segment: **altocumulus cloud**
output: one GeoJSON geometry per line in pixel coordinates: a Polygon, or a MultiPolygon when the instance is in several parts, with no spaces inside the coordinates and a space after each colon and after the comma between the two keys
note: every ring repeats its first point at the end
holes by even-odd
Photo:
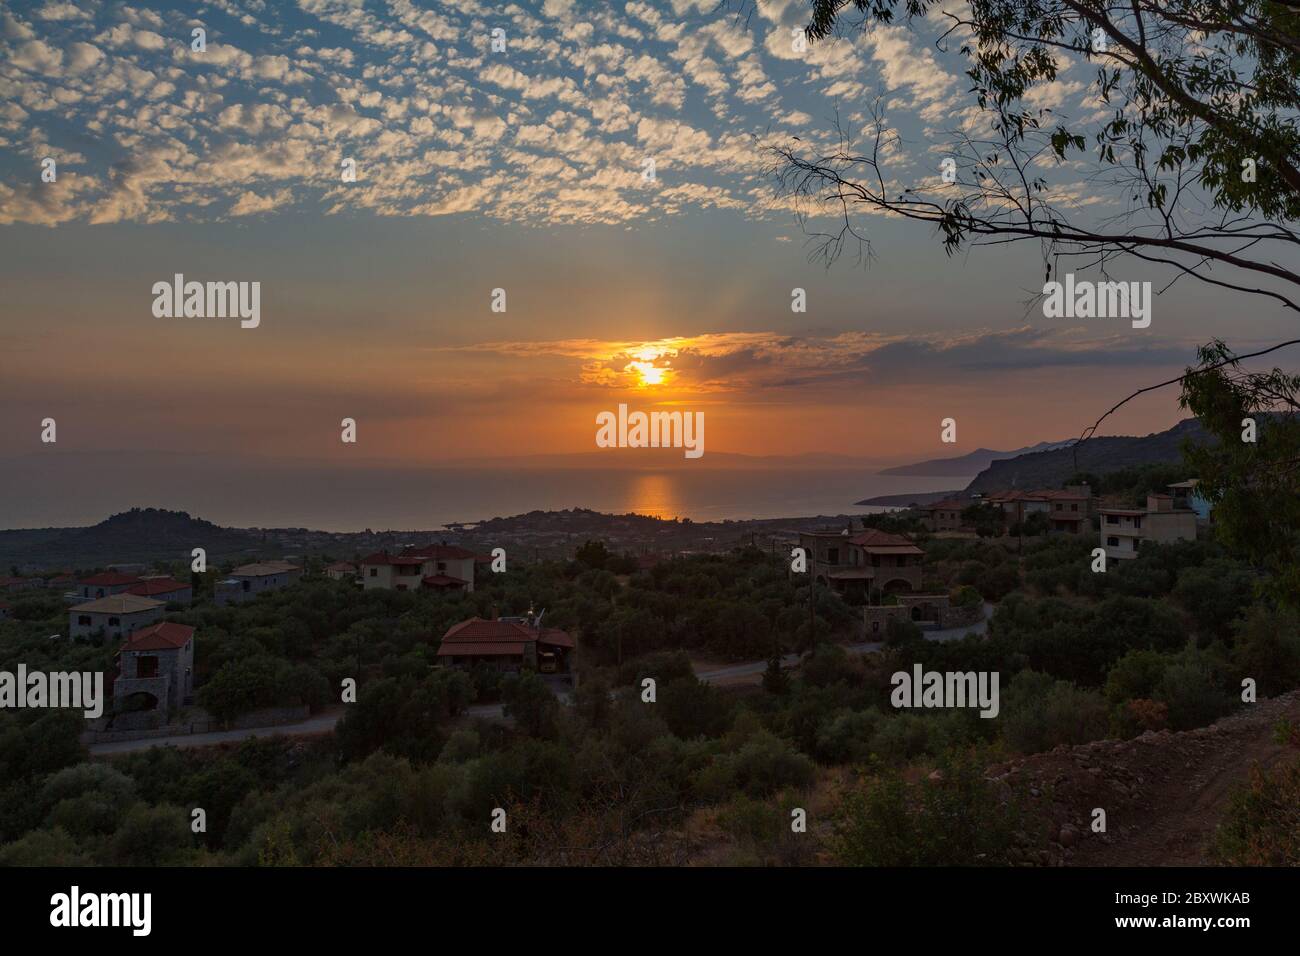
{"type": "Polygon", "coordinates": [[[639,0],[611,5],[542,0],[511,5],[509,15],[473,0],[422,5],[407,0],[298,0],[297,5],[223,0],[201,6],[49,1],[0,13],[2,68],[0,223],[204,221],[273,214],[291,204],[332,214],[366,211],[383,216],[430,216],[469,213],[524,223],[623,223],[718,207],[757,217],[785,211],[773,198],[759,139],[798,136],[808,145],[827,141],[826,108],[843,103],[850,123],[862,123],[860,104],[868,90],[889,93],[891,107],[914,114],[918,130],[960,90],[959,64],[942,61],[901,28],[819,44],[800,57],[791,51],[791,31],[802,24],[807,5],[789,0],[760,0],[749,18],[730,15],[713,0],[639,0]],[[39,159],[61,155],[57,190],[39,181],[39,159]],[[345,156],[357,160],[357,182],[342,183],[339,165],[345,156]],[[191,51],[191,30],[206,29],[207,51],[191,51]],[[506,30],[506,52],[489,49],[494,27],[506,30]],[[643,182],[643,161],[655,160],[656,182],[643,182]]]}

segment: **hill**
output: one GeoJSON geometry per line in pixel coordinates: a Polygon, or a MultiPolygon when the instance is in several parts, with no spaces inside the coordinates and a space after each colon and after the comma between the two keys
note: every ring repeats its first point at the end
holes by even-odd
{"type": "Polygon", "coordinates": [[[1057,488],[1078,472],[1106,473],[1130,467],[1180,461],[1183,440],[1204,441],[1207,434],[1196,419],[1186,419],[1168,430],[1141,437],[1094,437],[1078,448],[1077,459],[1070,446],[1023,455],[1012,459],[995,461],[977,475],[965,490],[965,494],[986,493],[1011,489],[1057,488]]]}
{"type": "Polygon", "coordinates": [[[208,521],[191,517],[188,513],[149,508],[136,508],[112,516],[90,527],[33,529],[0,531],[0,567],[7,569],[12,565],[72,569],[98,566],[109,563],[148,563],[156,561],[188,561],[193,547],[204,546],[210,561],[242,556],[254,552],[267,544],[263,535],[255,531],[220,527],[208,521]]]}
{"type": "Polygon", "coordinates": [[[1035,445],[1011,451],[999,451],[981,448],[962,456],[930,460],[881,470],[880,474],[925,477],[964,477],[977,474],[990,466],[994,461],[1067,447],[1070,442],[1041,442],[1035,445]]]}

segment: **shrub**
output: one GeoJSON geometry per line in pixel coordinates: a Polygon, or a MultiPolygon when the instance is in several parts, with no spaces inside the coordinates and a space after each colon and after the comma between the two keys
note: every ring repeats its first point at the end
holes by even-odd
{"type": "Polygon", "coordinates": [[[1251,768],[1248,785],[1234,793],[1213,841],[1214,853],[1220,863],[1232,866],[1300,866],[1300,760],[1265,771],[1256,765],[1251,768]]]}
{"type": "Polygon", "coordinates": [[[941,769],[941,779],[908,783],[896,772],[887,772],[845,797],[837,815],[832,850],[838,864],[855,866],[971,866],[1008,864],[1014,837],[1022,815],[1017,800],[1001,801],[992,784],[984,779],[980,763],[969,755],[947,762],[941,769]]]}

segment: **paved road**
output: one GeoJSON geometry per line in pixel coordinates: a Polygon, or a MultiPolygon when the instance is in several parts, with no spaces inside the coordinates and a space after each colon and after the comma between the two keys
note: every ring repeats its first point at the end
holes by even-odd
{"type": "MultiPolygon", "coordinates": [[[[337,707],[299,723],[267,727],[94,744],[87,746],[91,755],[110,755],[144,750],[156,746],[201,747],[242,741],[251,737],[294,736],[315,735],[332,732],[343,712],[343,707],[337,707]]],[[[714,683],[761,674],[767,667],[767,661],[755,661],[697,672],[696,676],[703,682],[714,683]]],[[[985,619],[971,627],[925,632],[925,639],[935,641],[958,640],[971,632],[982,634],[987,630],[987,620],[993,611],[993,605],[985,604],[985,619]]],[[[472,705],[465,712],[468,716],[490,720],[503,719],[503,704],[472,705]]],[[[845,646],[848,653],[861,654],[878,652],[884,645],[880,642],[866,642],[845,646]]],[[[553,690],[563,703],[571,704],[571,694],[555,678],[547,678],[553,690]]],[[[782,657],[782,667],[795,667],[801,659],[796,653],[782,657]]]]}
{"type": "Polygon", "coordinates": [[[148,749],[155,746],[201,747],[224,743],[237,743],[249,738],[288,735],[315,735],[332,732],[343,712],[341,707],[336,710],[326,711],[299,723],[246,729],[100,743],[88,745],[88,751],[93,755],[110,755],[148,749]]]}

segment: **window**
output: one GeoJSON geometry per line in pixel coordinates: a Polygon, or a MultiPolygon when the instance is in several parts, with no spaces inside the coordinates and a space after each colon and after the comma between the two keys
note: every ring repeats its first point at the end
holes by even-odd
{"type": "Polygon", "coordinates": [[[1142,526],[1142,517],[1133,517],[1133,525],[1134,529],[1140,529],[1142,526]]]}
{"type": "Polygon", "coordinates": [[[1118,537],[1114,536],[1107,537],[1107,547],[1119,547],[1119,541],[1118,537]]]}
{"type": "Polygon", "coordinates": [[[114,617],[110,617],[108,620],[108,626],[113,627],[120,626],[120,618],[114,617]]]}
{"type": "Polygon", "coordinates": [[[1115,515],[1106,515],[1106,523],[1114,525],[1119,523],[1119,517],[1115,515]]]}
{"type": "Polygon", "coordinates": [[[80,615],[78,618],[78,626],[89,626],[92,624],[92,620],[90,616],[86,615],[80,615]]]}
{"type": "Polygon", "coordinates": [[[369,577],[377,577],[377,567],[372,567],[367,570],[369,570],[369,577]]]}
{"type": "Polygon", "coordinates": [[[827,554],[827,559],[829,564],[839,564],[839,548],[829,548],[827,554]]]}
{"type": "Polygon", "coordinates": [[[1079,509],[1079,507],[1077,503],[1071,505],[1071,511],[1077,513],[1079,509]]]}
{"type": "Polygon", "coordinates": [[[137,676],[140,678],[152,678],[158,676],[158,658],[155,656],[140,656],[137,660],[137,676]]]}

